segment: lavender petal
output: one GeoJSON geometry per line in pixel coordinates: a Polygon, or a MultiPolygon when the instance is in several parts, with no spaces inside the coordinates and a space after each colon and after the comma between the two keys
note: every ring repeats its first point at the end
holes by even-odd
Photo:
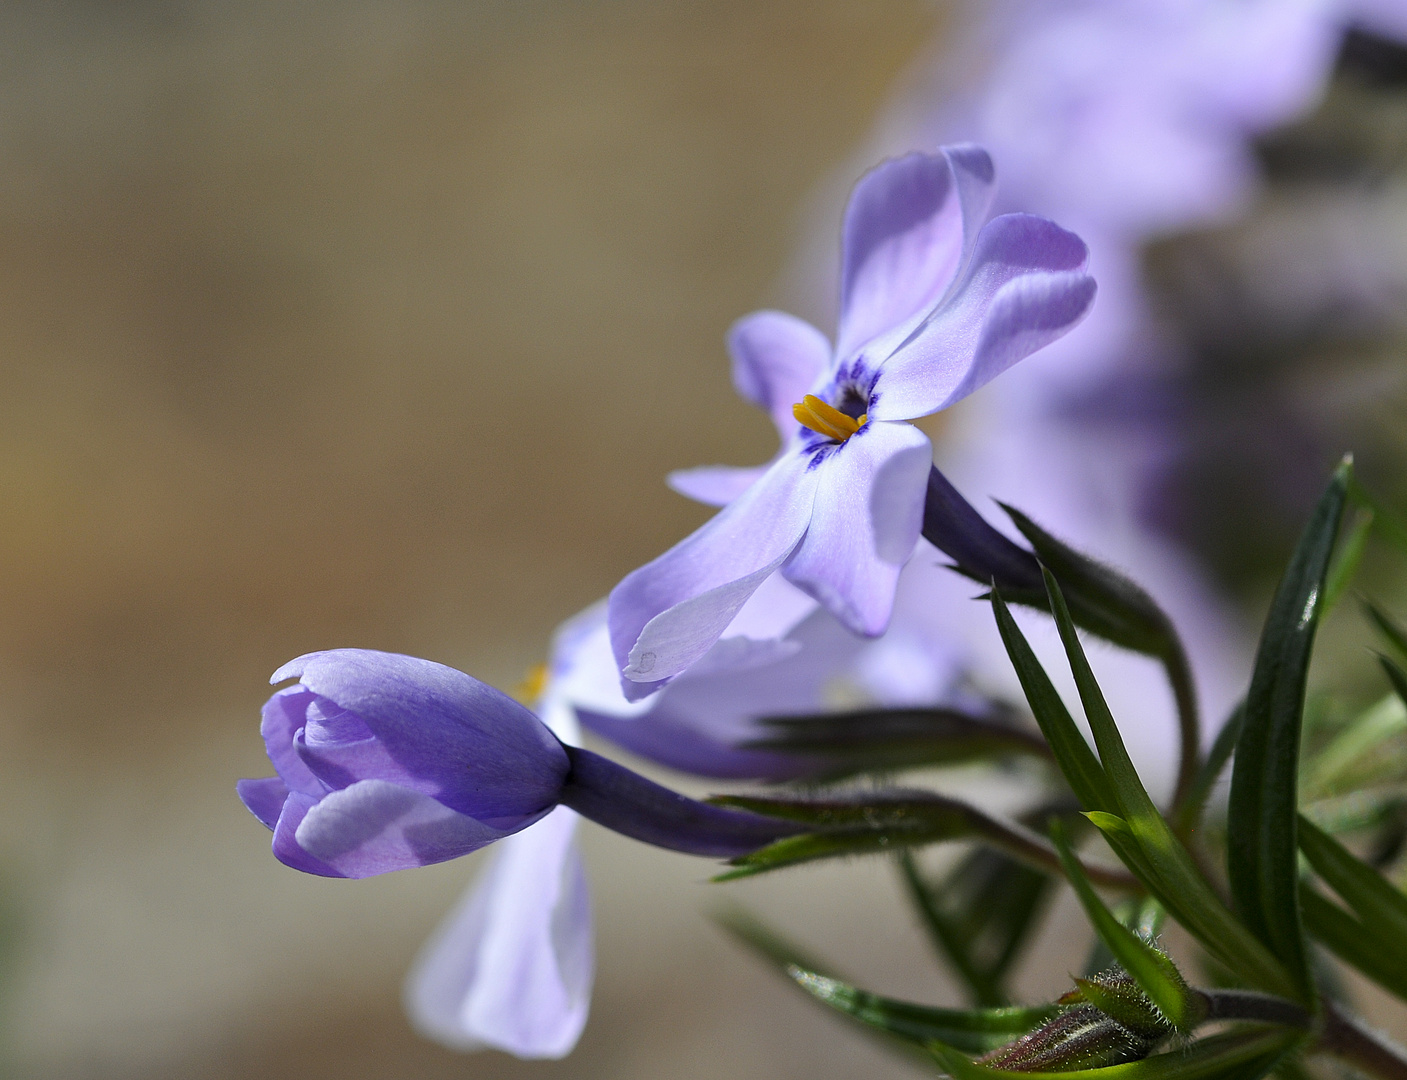
{"type": "Polygon", "coordinates": [[[779,311],[763,310],[744,317],[732,325],[727,336],[727,345],[732,361],[732,378],[736,390],[743,398],[769,413],[784,443],[796,432],[798,425],[792,414],[792,406],[814,387],[831,363],[831,344],[819,330],[799,318],[779,311]]]}
{"type": "Polygon", "coordinates": [[[576,835],[577,814],[561,806],[544,819],[499,843],[491,862],[421,952],[405,984],[405,1004],[415,1026],[426,1036],[455,1049],[495,1048],[525,1059],[562,1058],[575,1046],[587,1018],[594,965],[590,903],[576,835]]]}
{"type": "Polygon", "coordinates": [[[967,244],[985,215],[993,193],[994,172],[984,151],[965,146],[950,154],[911,154],[882,163],[860,180],[853,192],[844,218],[840,326],[835,355],[846,358],[861,346],[926,311],[941,298],[958,273],[967,244]]]}
{"type": "Polygon", "coordinates": [[[761,583],[790,555],[805,531],[811,515],[818,472],[798,450],[783,456],[744,494],[689,537],[621,581],[609,596],[608,619],[613,652],[624,676],[623,689],[628,699],[637,700],[655,691],[706,653],[761,583]]]}
{"type": "Polygon", "coordinates": [[[913,425],[871,422],[836,449],[824,464],[808,532],[783,571],[787,579],[810,593],[851,630],[871,637],[883,632],[890,619],[899,572],[913,551],[921,529],[926,481],[933,461],[930,440],[913,425]]]}
{"type": "Polygon", "coordinates": [[[877,386],[880,390],[870,412],[871,419],[909,419],[940,410],[963,398],[1027,355],[1063,335],[1083,318],[1091,305],[1096,287],[1084,269],[1088,250],[1078,237],[1039,217],[1011,213],[992,220],[983,228],[963,277],[948,300],[881,364],[877,386]]]}

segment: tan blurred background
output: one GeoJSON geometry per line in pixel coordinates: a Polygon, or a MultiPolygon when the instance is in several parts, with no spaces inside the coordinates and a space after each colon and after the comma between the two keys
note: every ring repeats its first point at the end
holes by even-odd
{"type": "MultiPolygon", "coordinates": [[[[928,3],[527,2],[10,4],[0,10],[0,787],[0,876],[8,938],[1,1019],[8,1072],[25,1077],[789,1077],[910,1075],[909,1069],[819,1016],[710,928],[700,913],[722,895],[701,883],[709,867],[587,830],[600,930],[595,1011],[579,1052],[561,1064],[520,1064],[500,1055],[457,1056],[415,1039],[399,1012],[398,984],[419,942],[469,878],[472,861],[360,883],[318,881],[281,868],[232,792],[235,777],[267,773],[255,727],[268,672],[293,655],[324,646],[367,646],[427,655],[507,686],[544,653],[551,628],[704,517],[661,483],[674,466],[762,460],[773,448],[769,426],[733,398],[720,339],[729,321],[766,300],[797,238],[805,198],[860,139],[899,71],[932,37],[942,12],[928,3]]],[[[764,911],[794,907],[813,942],[887,991],[950,1000],[881,865],[809,871],[734,892],[764,911]]],[[[1031,992],[1053,992],[1084,946],[1074,929],[1051,963],[1033,965],[1031,992]]]]}

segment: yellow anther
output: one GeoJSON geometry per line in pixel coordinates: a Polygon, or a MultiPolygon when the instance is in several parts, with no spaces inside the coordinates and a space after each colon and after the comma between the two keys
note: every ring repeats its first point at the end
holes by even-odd
{"type": "Polygon", "coordinates": [[[535,704],[541,696],[546,687],[549,673],[549,669],[547,663],[537,663],[529,668],[523,680],[514,688],[513,697],[522,703],[531,706],[535,704]]]}
{"type": "Polygon", "coordinates": [[[804,397],[802,402],[793,405],[793,417],[805,427],[842,444],[867,422],[867,413],[856,419],[840,411],[818,397],[809,394],[804,397]]]}

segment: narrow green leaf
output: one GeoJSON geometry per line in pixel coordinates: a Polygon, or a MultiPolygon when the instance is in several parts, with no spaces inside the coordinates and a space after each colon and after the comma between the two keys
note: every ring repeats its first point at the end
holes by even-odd
{"type": "Polygon", "coordinates": [[[976,1005],[997,1006],[1010,1003],[1002,983],[1050,899],[1055,878],[1049,873],[1035,869],[997,850],[978,846],[965,855],[936,883],[927,879],[908,850],[900,853],[899,864],[906,891],[943,962],[955,970],[976,1005]]]}
{"type": "Polygon", "coordinates": [[[1313,797],[1337,794],[1347,774],[1386,739],[1407,729],[1407,702],[1395,694],[1389,694],[1352,720],[1311,760],[1305,779],[1307,794],[1313,797]]]}
{"type": "Polygon", "coordinates": [[[1058,821],[1052,823],[1051,834],[1067,878],[1073,887],[1098,935],[1116,959],[1173,1027],[1181,1031],[1189,1031],[1205,1016],[1205,1005],[1187,985],[1171,960],[1160,951],[1136,935],[1116,919],[1096,894],[1066,842],[1058,821]]]}
{"type": "Polygon", "coordinates": [[[1322,609],[1326,613],[1333,608],[1355,575],[1360,564],[1374,520],[1373,511],[1364,509],[1358,513],[1354,522],[1348,531],[1338,553],[1328,571],[1323,594],[1322,609]]]}
{"type": "Polygon", "coordinates": [[[1109,781],[1115,819],[1122,817],[1123,826],[1112,822],[1100,830],[1116,852],[1166,908],[1213,953],[1260,988],[1285,993],[1287,974],[1274,958],[1224,906],[1144,789],[1080,644],[1058,581],[1043,567],[1051,611],[1058,629],[1109,781]]]}
{"type": "Polygon", "coordinates": [[[1375,869],[1360,860],[1311,821],[1301,815],[1299,822],[1299,847],[1315,871],[1357,914],[1366,926],[1378,936],[1387,940],[1407,944],[1407,896],[1395,888],[1375,869]]]}
{"type": "Polygon", "coordinates": [[[1407,524],[1395,513],[1385,506],[1353,477],[1349,478],[1348,495],[1356,504],[1372,513],[1376,530],[1379,536],[1407,554],[1407,524]]]}
{"type": "Polygon", "coordinates": [[[1228,871],[1237,910],[1254,933],[1289,968],[1301,1000],[1312,1000],[1313,992],[1303,940],[1297,881],[1296,827],[1300,741],[1306,683],[1328,564],[1344,509],[1351,464],[1347,461],[1339,468],[1305,529],[1274,597],[1262,635],[1245,707],[1245,724],[1237,746],[1228,811],[1228,871]]]}
{"type": "Polygon", "coordinates": [[[1327,947],[1342,960],[1402,999],[1407,1000],[1407,951],[1391,941],[1383,941],[1359,920],[1306,884],[1301,884],[1300,899],[1305,926],[1311,935],[1327,947]]]}
{"type": "Polygon", "coordinates": [[[1050,1017],[1057,1010],[1051,1006],[1033,1008],[1015,1007],[963,1010],[927,1006],[881,997],[855,987],[829,975],[798,948],[743,911],[734,909],[717,914],[714,921],[766,959],[810,996],[867,1027],[926,1050],[932,1040],[940,1040],[969,1053],[981,1054],[1016,1038],[1050,1017]]]}
{"type": "MultiPolygon", "coordinates": [[[[1145,939],[1153,939],[1160,933],[1166,918],[1166,911],[1156,898],[1150,895],[1136,899],[1130,898],[1119,901],[1111,909],[1122,924],[1145,939]]],[[[1096,935],[1083,967],[1085,977],[1095,976],[1105,972],[1116,963],[1114,956],[1096,935]]]]}
{"type": "Polygon", "coordinates": [[[949,916],[940,904],[938,896],[921,875],[912,853],[906,850],[899,853],[899,865],[908,895],[941,959],[953,969],[966,988],[973,1003],[980,1006],[998,1007],[1009,1003],[997,977],[977,963],[969,946],[968,938],[957,925],[958,918],[949,916]]]}
{"type": "Polygon", "coordinates": [[[945,1071],[956,1080],[1257,1080],[1271,1069],[1304,1038],[1302,1033],[1271,1030],[1255,1032],[1215,1035],[1194,1042],[1191,1046],[1162,1053],[1141,1060],[1099,1068],[1056,1072],[1032,1072],[995,1069],[972,1062],[951,1047],[938,1044],[931,1049],[945,1071]]]}
{"type": "Polygon", "coordinates": [[[926,1006],[883,997],[791,964],[785,972],[798,986],[817,1000],[861,1023],[926,1048],[934,1041],[940,1041],[971,1053],[987,1052],[1024,1033],[1050,1017],[1056,1010],[1052,1007],[1027,1008],[1013,1007],[965,1011],[926,1006]]]}
{"type": "Polygon", "coordinates": [[[1407,705],[1407,674],[1398,664],[1388,657],[1380,654],[1379,660],[1400,701],[1407,705]]]}
{"type": "Polygon", "coordinates": [[[1070,714],[1010,612],[1000,593],[993,589],[991,600],[1000,635],[1037,722],[1071,788],[1085,809],[1117,812],[1118,806],[1104,771],[1070,714]]]}
{"type": "Polygon", "coordinates": [[[1407,631],[1394,619],[1370,601],[1364,599],[1363,604],[1366,614],[1379,632],[1397,651],[1402,659],[1407,660],[1407,631]]]}
{"type": "MultiPolygon", "coordinates": [[[[1148,593],[1121,573],[1092,559],[1049,534],[1018,509],[998,503],[1031,544],[1040,562],[1051,569],[1068,587],[1072,609],[1076,610],[1079,623],[1092,633],[1131,650],[1159,657],[1166,654],[1172,633],[1172,623],[1148,593]]],[[[1035,606],[1045,607],[1038,600],[1035,606]]]]}
{"type": "MultiPolygon", "coordinates": [[[[717,881],[725,881],[818,859],[877,853],[961,839],[975,839],[996,847],[1036,867],[1051,870],[1057,865],[1054,851],[1042,837],[1017,822],[999,820],[966,803],[931,792],[915,791],[873,794],[863,799],[805,800],[747,796],[717,796],[709,801],[812,826],[813,831],[790,836],[732,860],[733,870],[713,878],[717,881]]],[[[1102,885],[1127,890],[1138,885],[1121,872],[1092,866],[1086,871],[1102,885]]]]}

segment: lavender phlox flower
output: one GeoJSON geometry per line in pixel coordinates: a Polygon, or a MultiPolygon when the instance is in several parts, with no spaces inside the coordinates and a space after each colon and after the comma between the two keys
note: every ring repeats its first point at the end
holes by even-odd
{"type": "MultiPolygon", "coordinates": [[[[724,637],[705,656],[656,695],[633,703],[624,696],[610,645],[604,604],[595,605],[574,619],[573,647],[562,654],[562,693],[586,728],[641,757],[683,772],[719,779],[787,780],[814,775],[828,764],[812,756],[754,748],[746,744],[775,735],[758,722],[766,717],[806,715],[860,707],[958,707],[979,713],[989,706],[965,690],[964,645],[948,629],[945,613],[953,598],[950,573],[934,555],[912,559],[901,574],[891,627],[876,640],[856,636],[824,609],[809,603],[808,614],[773,642],[724,637]]],[[[778,574],[755,593],[733,624],[760,633],[787,621],[807,597],[778,574]]]]}
{"type": "Polygon", "coordinates": [[[1091,306],[1095,284],[1085,271],[1087,251],[1079,238],[1038,217],[1011,213],[983,224],[994,193],[994,169],[985,151],[964,145],[884,162],[856,185],[844,218],[840,317],[834,350],[819,331],[786,314],[761,311],[739,322],[729,335],[735,383],[744,396],[771,414],[784,445],[762,475],[715,470],[675,479],[675,484],[718,503],[735,494],[724,510],[674,548],[627,576],[610,595],[609,631],[626,698],[639,699],[659,689],[709,652],[760,585],[779,570],[855,633],[878,636],[888,625],[898,576],[918,538],[932,447],[925,435],[906,421],[948,407],[1076,324],[1091,306]]]}
{"type": "Polygon", "coordinates": [[[277,692],[265,706],[262,731],[277,777],[239,781],[238,793],[252,813],[273,831],[273,854],[294,868],[326,877],[362,877],[456,858],[528,827],[561,803],[647,843],[696,854],[729,857],[750,851],[792,831],[767,818],[694,802],[585,751],[563,745],[533,713],[509,697],[455,669],[416,658],[367,650],[342,649],[300,656],[274,674],[274,682],[299,676],[301,683],[277,692]]]}
{"type": "MultiPolygon", "coordinates": [[[[405,982],[405,1009],[420,1033],[456,1050],[495,1048],[522,1058],[561,1058],[574,1049],[587,1020],[594,969],[591,903],[577,835],[578,814],[560,805],[541,820],[498,843],[485,868],[422,949],[405,982]]],[[[572,654],[575,634],[570,623],[559,631],[540,687],[524,687],[538,715],[560,741],[574,746],[580,743],[579,725],[572,710],[562,699],[560,676],[564,657],[572,654]]]]}

